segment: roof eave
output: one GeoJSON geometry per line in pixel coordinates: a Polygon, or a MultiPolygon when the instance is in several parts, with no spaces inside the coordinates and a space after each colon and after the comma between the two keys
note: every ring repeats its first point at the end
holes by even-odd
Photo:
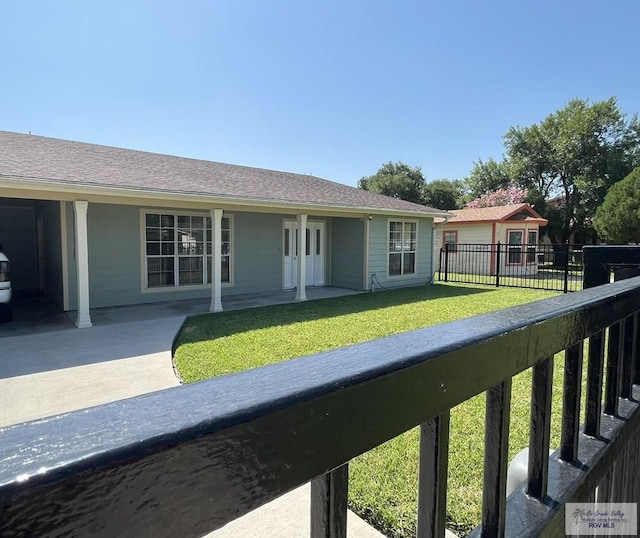
{"type": "Polygon", "coordinates": [[[338,213],[352,213],[409,216],[414,218],[419,217],[445,217],[450,214],[442,210],[432,211],[426,211],[391,208],[381,208],[366,206],[340,205],[320,203],[266,199],[194,192],[186,192],[96,185],[38,178],[29,178],[0,174],[0,188],[29,190],[34,191],[43,190],[83,196],[109,196],[115,198],[136,198],[150,200],[166,200],[203,203],[234,205],[257,208],[261,207],[278,208],[289,211],[295,210],[304,211],[330,211],[338,213]],[[21,182],[18,188],[16,182],[21,182]]]}
{"type": "Polygon", "coordinates": [[[534,217],[519,221],[511,221],[500,219],[487,219],[452,221],[450,220],[446,222],[436,223],[440,225],[446,224],[457,225],[489,224],[494,223],[507,224],[512,223],[516,224],[520,222],[533,223],[544,225],[548,224],[548,220],[541,217],[539,218],[532,218],[534,217]]]}

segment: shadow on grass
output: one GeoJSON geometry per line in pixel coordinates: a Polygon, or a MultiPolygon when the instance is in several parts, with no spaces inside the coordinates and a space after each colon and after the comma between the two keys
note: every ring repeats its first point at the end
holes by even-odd
{"type": "Polygon", "coordinates": [[[189,318],[182,328],[175,342],[173,351],[183,344],[205,341],[253,330],[261,329],[341,316],[360,312],[380,309],[443,298],[449,298],[495,291],[491,289],[474,288],[466,286],[436,285],[389,290],[302,302],[269,306],[209,314],[202,314],[189,318]]]}

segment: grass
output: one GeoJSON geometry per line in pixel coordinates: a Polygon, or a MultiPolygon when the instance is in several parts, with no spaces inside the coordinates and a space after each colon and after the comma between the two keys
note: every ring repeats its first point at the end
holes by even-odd
{"type": "MultiPolygon", "coordinates": [[[[520,274],[516,273],[512,274],[507,273],[500,275],[500,286],[505,287],[543,289],[549,291],[564,292],[564,271],[552,270],[544,269],[535,274],[520,274]]],[[[494,286],[496,279],[495,275],[478,274],[469,272],[465,273],[461,273],[449,271],[447,274],[448,283],[468,283],[481,285],[494,286]]],[[[568,291],[578,291],[582,289],[582,271],[572,271],[569,273],[568,286],[568,291]]],[[[444,283],[445,275],[443,271],[436,273],[439,282],[444,283]]]]}
{"type": "MultiPolygon", "coordinates": [[[[557,295],[547,291],[444,284],[433,286],[398,290],[330,299],[197,316],[190,319],[177,339],[174,360],[178,371],[185,383],[243,370],[424,327],[557,295]]],[[[390,537],[415,536],[418,456],[418,431],[414,429],[356,458],[350,465],[349,503],[351,508],[390,537]]],[[[484,429],[484,396],[480,395],[452,409],[447,509],[450,528],[463,535],[480,522],[484,429]]],[[[527,371],[514,378],[512,394],[510,457],[528,445],[531,372],[527,371]]],[[[554,398],[561,399],[562,369],[556,365],[554,377],[554,398]]],[[[555,412],[552,427],[552,445],[557,446],[559,437],[559,416],[555,412]]],[[[553,400],[554,409],[558,409],[562,402],[553,400]]]]}

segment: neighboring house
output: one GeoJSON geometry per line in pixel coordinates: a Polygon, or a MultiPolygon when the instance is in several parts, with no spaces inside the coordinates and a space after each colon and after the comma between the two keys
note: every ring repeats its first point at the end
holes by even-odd
{"type": "Polygon", "coordinates": [[[364,290],[369,289],[373,274],[384,287],[410,286],[427,283],[433,275],[433,218],[448,216],[446,212],[309,176],[0,131],[0,240],[12,262],[15,291],[33,290],[41,292],[66,311],[78,310],[77,327],[91,327],[90,308],[193,298],[211,297],[211,311],[221,311],[224,296],[296,289],[296,300],[306,300],[305,286],[333,286],[364,290]]]}
{"type": "Polygon", "coordinates": [[[436,249],[443,248],[445,244],[449,243],[449,270],[456,272],[473,270],[477,274],[495,274],[497,262],[495,255],[470,256],[471,252],[490,252],[490,246],[499,242],[504,245],[500,264],[502,273],[536,273],[538,261],[535,253],[540,237],[540,227],[547,225],[547,220],[541,217],[532,207],[525,203],[502,206],[448,211],[454,216],[447,220],[436,219],[436,249]],[[469,259],[473,260],[473,266],[469,266],[469,259]]]}

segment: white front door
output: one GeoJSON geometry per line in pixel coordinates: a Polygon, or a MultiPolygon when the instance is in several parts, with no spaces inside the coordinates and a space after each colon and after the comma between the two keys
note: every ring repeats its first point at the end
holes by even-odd
{"type": "MultiPolygon", "coordinates": [[[[325,224],[321,222],[309,222],[306,229],[306,249],[305,253],[306,273],[306,285],[324,286],[324,265],[325,249],[324,236],[325,224]]],[[[298,231],[297,222],[285,222],[283,233],[283,289],[295,288],[297,284],[298,231]]]]}
{"type": "Polygon", "coordinates": [[[284,225],[283,248],[284,269],[284,278],[283,285],[284,289],[288,289],[295,288],[297,283],[297,252],[298,246],[297,235],[298,231],[296,222],[285,222],[284,225]]]}

